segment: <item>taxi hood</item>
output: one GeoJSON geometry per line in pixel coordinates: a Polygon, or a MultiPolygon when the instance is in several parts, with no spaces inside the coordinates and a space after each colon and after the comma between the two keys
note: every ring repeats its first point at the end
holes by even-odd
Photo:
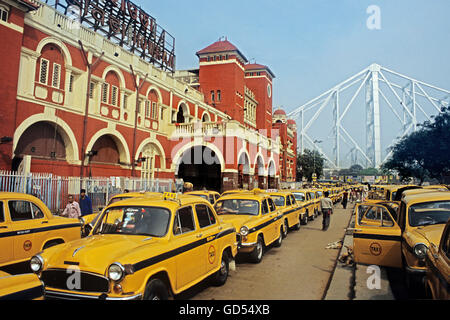
{"type": "Polygon", "coordinates": [[[445,228],[445,224],[435,224],[437,225],[432,225],[420,227],[414,230],[414,233],[424,238],[430,243],[432,243],[439,247],[441,238],[445,228]]]}
{"type": "Polygon", "coordinates": [[[239,233],[240,230],[242,226],[246,225],[253,220],[256,216],[244,215],[238,215],[233,214],[229,215],[220,215],[220,219],[224,222],[232,224],[235,229],[239,233]]]}
{"type": "Polygon", "coordinates": [[[68,263],[73,264],[77,264],[81,270],[100,274],[104,274],[109,265],[115,262],[134,263],[131,259],[127,259],[126,255],[130,255],[135,251],[144,246],[146,247],[146,255],[151,256],[153,245],[161,242],[161,239],[144,236],[140,236],[118,235],[96,235],[57,246],[44,251],[42,257],[47,261],[46,268],[60,268],[68,263]]]}

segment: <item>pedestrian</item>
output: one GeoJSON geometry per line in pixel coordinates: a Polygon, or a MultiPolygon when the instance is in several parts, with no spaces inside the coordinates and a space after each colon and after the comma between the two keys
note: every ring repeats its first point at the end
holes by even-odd
{"type": "Polygon", "coordinates": [[[347,207],[349,196],[348,190],[345,190],[343,196],[342,204],[344,209],[348,208],[347,207]]]}
{"type": "Polygon", "coordinates": [[[81,215],[84,216],[93,214],[92,202],[90,198],[86,193],[86,189],[82,189],[80,193],[80,203],[81,215]]]}
{"type": "Polygon", "coordinates": [[[193,184],[188,182],[186,182],[185,184],[184,182],[183,190],[184,188],[183,193],[192,192],[193,190],[193,184]]]}
{"type": "Polygon", "coordinates": [[[327,231],[330,225],[331,215],[332,213],[333,215],[333,203],[331,199],[329,197],[329,193],[327,190],[324,194],[324,198],[321,199],[320,204],[323,217],[323,226],[322,231],[327,231]]]}
{"type": "Polygon", "coordinates": [[[81,210],[79,205],[74,199],[72,195],[69,195],[68,198],[68,203],[65,209],[62,214],[63,217],[79,219],[81,216],[81,210]]]}

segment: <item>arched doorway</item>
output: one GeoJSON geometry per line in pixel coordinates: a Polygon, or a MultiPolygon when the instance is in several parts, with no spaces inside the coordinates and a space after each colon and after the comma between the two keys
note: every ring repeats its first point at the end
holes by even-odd
{"type": "Polygon", "coordinates": [[[26,129],[20,137],[14,152],[14,157],[11,170],[16,171],[20,164],[22,159],[25,155],[29,155],[35,158],[50,160],[55,160],[66,161],[66,148],[63,137],[60,133],[57,125],[47,122],[37,122],[26,129]]]}
{"type": "Polygon", "coordinates": [[[187,182],[191,182],[194,186],[194,190],[200,190],[204,189],[221,192],[222,188],[222,177],[220,160],[214,151],[205,146],[198,146],[191,148],[184,152],[178,167],[178,172],[177,176],[187,182]]]}
{"type": "Polygon", "coordinates": [[[111,135],[103,135],[93,144],[92,150],[88,150],[90,153],[90,163],[105,164],[112,164],[116,165],[120,163],[120,153],[116,143],[111,135]]]}
{"type": "Polygon", "coordinates": [[[258,188],[265,189],[265,183],[264,168],[264,164],[263,160],[261,156],[258,156],[255,165],[255,175],[256,187],[258,188]]]}
{"type": "Polygon", "coordinates": [[[276,170],[275,163],[272,161],[269,162],[268,173],[268,188],[271,189],[277,189],[276,172],[276,170]]]}
{"type": "Polygon", "coordinates": [[[243,152],[239,158],[238,163],[238,182],[239,188],[247,189],[249,188],[250,178],[250,161],[247,153],[243,152]]]}

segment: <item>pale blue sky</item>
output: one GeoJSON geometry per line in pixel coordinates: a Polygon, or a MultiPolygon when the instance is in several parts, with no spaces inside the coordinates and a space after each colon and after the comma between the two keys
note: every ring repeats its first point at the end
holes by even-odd
{"type": "MultiPolygon", "coordinates": [[[[248,59],[256,59],[257,63],[268,65],[275,74],[273,102],[274,109],[280,106],[290,112],[374,63],[408,76],[450,90],[450,0],[442,0],[263,0],[193,1],[165,0],[140,3],[162,26],[176,38],[177,69],[198,68],[198,60],[194,53],[225,36],[242,51],[248,59]],[[377,5],[381,11],[381,30],[368,30],[367,25],[368,15],[367,8],[371,5],[377,5]]],[[[365,150],[365,103],[357,99],[343,122],[360,146],[365,150]]],[[[383,158],[387,155],[387,148],[401,132],[401,125],[385,106],[381,106],[383,158]]],[[[323,147],[329,155],[333,151],[332,122],[319,119],[309,132],[313,138],[323,140],[323,147]]],[[[342,151],[341,157],[349,161],[348,149],[342,151]]],[[[323,117],[332,115],[331,107],[323,117]]]]}
{"type": "Polygon", "coordinates": [[[450,37],[450,0],[310,0],[306,1],[292,0],[230,0],[226,1],[208,0],[187,1],[173,0],[147,2],[135,1],[156,18],[158,23],[176,38],[177,69],[197,68],[198,62],[195,52],[225,36],[243,52],[248,59],[255,59],[259,63],[268,65],[277,77],[274,84],[274,108],[283,105],[289,112],[375,62],[404,74],[450,90],[450,65],[449,61],[450,37]],[[381,30],[370,30],[365,26],[369,16],[366,12],[369,5],[378,5],[381,10],[381,30]]]}

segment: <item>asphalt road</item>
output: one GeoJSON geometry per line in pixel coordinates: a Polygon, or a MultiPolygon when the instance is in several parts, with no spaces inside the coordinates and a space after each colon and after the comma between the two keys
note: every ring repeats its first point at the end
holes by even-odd
{"type": "Polygon", "coordinates": [[[236,262],[236,272],[231,272],[226,284],[221,287],[213,287],[206,281],[190,289],[175,299],[210,300],[321,300],[324,296],[331,277],[339,254],[339,250],[333,249],[326,249],[327,245],[343,239],[351,217],[351,209],[343,210],[339,203],[335,208],[335,212],[332,216],[330,228],[326,232],[322,231],[322,216],[304,226],[298,231],[291,231],[280,248],[269,247],[265,253],[263,260],[260,264],[251,264],[244,256],[238,256],[236,262]]]}

